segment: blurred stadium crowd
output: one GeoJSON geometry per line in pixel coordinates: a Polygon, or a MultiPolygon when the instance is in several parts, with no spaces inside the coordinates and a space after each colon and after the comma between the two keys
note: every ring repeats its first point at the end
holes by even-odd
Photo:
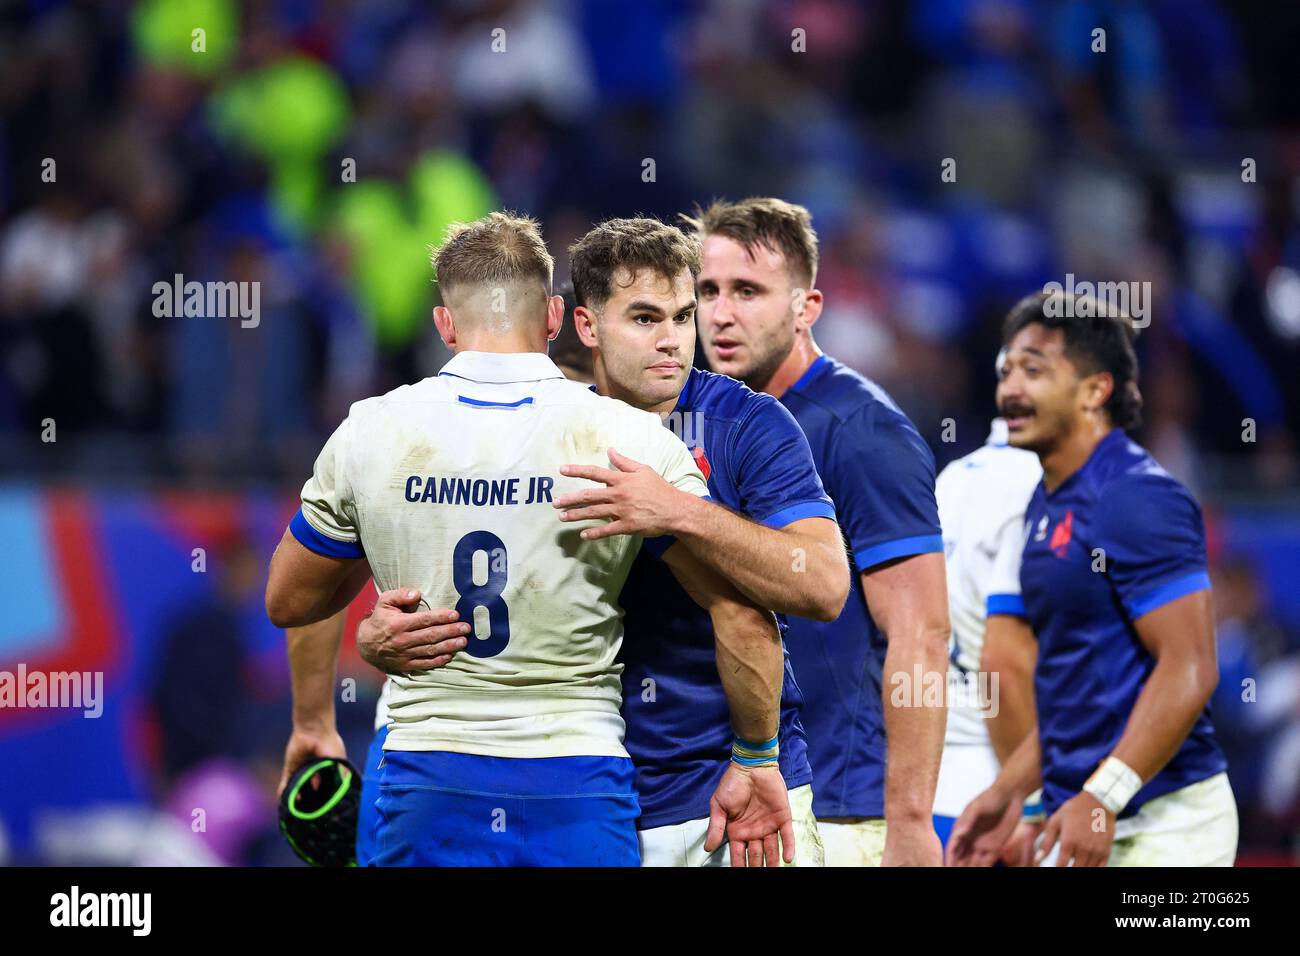
{"type": "MultiPolygon", "coordinates": [[[[139,3],[27,0],[0,9],[0,475],[12,486],[72,482],[82,488],[297,489],[322,441],[354,401],[433,373],[447,357],[428,317],[435,298],[426,252],[448,223],[504,206],[539,216],[564,278],[564,247],[601,217],[645,213],[668,218],[714,196],[777,195],[809,206],[822,243],[820,346],[884,384],[930,441],[940,465],[982,444],[991,415],[999,318],[1019,296],[1072,273],[1080,279],[1151,282],[1153,313],[1141,338],[1146,446],[1200,496],[1210,520],[1223,677],[1214,711],[1243,813],[1243,854],[1300,854],[1300,598],[1292,593],[1300,556],[1300,5],[1189,0],[516,0],[266,0],[145,0],[139,3]],[[260,281],[261,321],[155,316],[152,286],[187,280],[260,281]],[[55,420],[57,441],[41,441],[44,420],[55,420]]],[[[123,640],[152,650],[131,671],[135,696],[148,700],[163,742],[149,750],[172,790],[140,786],[141,801],[164,807],[181,772],[225,758],[247,766],[283,745],[284,664],[267,663],[257,693],[232,692],[252,665],[276,656],[252,610],[261,600],[241,561],[220,562],[206,605],[143,636],[132,619],[123,640]],[[168,629],[224,635],[231,657],[203,664],[168,629]],[[178,726],[209,691],[212,709],[177,743],[178,726]],[[176,700],[149,695],[172,680],[185,683],[176,700]]],[[[254,859],[251,841],[213,851],[225,862],[254,859]]],[[[262,524],[231,519],[260,548],[262,524]]],[[[248,541],[228,536],[229,553],[246,555],[248,541]]]]}

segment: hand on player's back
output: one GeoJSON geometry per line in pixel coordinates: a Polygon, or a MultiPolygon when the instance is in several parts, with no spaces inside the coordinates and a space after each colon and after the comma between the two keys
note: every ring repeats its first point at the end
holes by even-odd
{"type": "Polygon", "coordinates": [[[672,521],[681,514],[681,500],[691,495],[677,489],[652,468],[620,454],[611,447],[608,455],[614,470],[588,465],[566,465],[561,468],[562,475],[600,482],[604,487],[590,488],[562,495],[554,501],[554,507],[561,510],[561,521],[606,520],[607,524],[582,531],[583,539],[592,540],[619,534],[640,534],[648,538],[673,533],[672,521]]]}
{"type": "Polygon", "coordinates": [[[783,853],[786,864],[793,862],[796,847],[787,786],[777,766],[743,767],[734,762],[730,762],[710,801],[710,823],[704,848],[708,853],[720,846],[724,838],[730,842],[731,866],[779,866],[783,853]]]}
{"type": "Polygon", "coordinates": [[[408,610],[417,607],[421,596],[420,592],[412,589],[398,588],[381,593],[374,609],[358,626],[356,638],[359,653],[363,660],[385,673],[401,675],[434,669],[447,665],[456,653],[466,647],[471,626],[459,620],[459,616],[454,609],[408,610]]]}

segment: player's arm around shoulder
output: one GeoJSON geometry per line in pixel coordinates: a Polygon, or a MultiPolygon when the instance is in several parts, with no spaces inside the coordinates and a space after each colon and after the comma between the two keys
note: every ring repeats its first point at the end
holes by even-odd
{"type": "Polygon", "coordinates": [[[850,591],[849,566],[840,531],[832,513],[798,517],[796,511],[773,515],[769,523],[752,520],[713,502],[697,502],[687,509],[677,530],[671,533],[700,559],[733,581],[752,600],[775,611],[826,622],[837,619],[850,591]]]}
{"type": "MultiPolygon", "coordinates": [[[[764,608],[824,620],[834,620],[842,608],[849,589],[848,568],[832,506],[817,481],[805,439],[790,420],[817,489],[805,500],[796,501],[790,508],[775,508],[765,524],[754,522],[704,498],[708,488],[690,451],[669,429],[660,427],[657,439],[647,443],[647,464],[610,449],[611,469],[577,465],[564,465],[561,474],[588,479],[604,486],[565,494],[554,502],[564,521],[605,520],[609,523],[582,531],[582,537],[591,540],[622,533],[680,540],[701,560],[736,584],[744,594],[764,608]]],[[[768,481],[774,489],[793,487],[789,472],[768,468],[768,481]]],[[[775,454],[781,449],[771,445],[764,453],[775,454]]]]}
{"type": "MultiPolygon", "coordinates": [[[[841,529],[833,516],[819,516],[799,519],[774,530],[782,547],[773,550],[782,557],[780,561],[773,559],[771,571],[785,573],[787,599],[782,612],[824,622],[836,621],[842,611],[851,590],[850,567],[841,529]]],[[[774,573],[771,579],[775,583],[782,579],[774,573]]]]}
{"type": "Polygon", "coordinates": [[[595,540],[616,535],[638,534],[648,538],[670,535],[685,510],[709,493],[705,479],[687,447],[664,426],[657,415],[628,409],[628,416],[618,424],[624,449],[611,445],[607,452],[610,468],[584,464],[564,464],[560,470],[563,476],[591,481],[594,485],[556,497],[553,503],[561,521],[604,520],[606,524],[581,531],[583,540],[595,540]],[[630,449],[634,455],[623,454],[630,449]]]}
{"type": "Polygon", "coordinates": [[[776,611],[831,622],[841,613],[850,589],[848,558],[833,504],[819,477],[808,441],[792,414],[777,400],[765,394],[751,394],[723,452],[746,518],[720,507],[703,510],[686,524],[679,538],[698,556],[725,573],[753,600],[776,611]]]}

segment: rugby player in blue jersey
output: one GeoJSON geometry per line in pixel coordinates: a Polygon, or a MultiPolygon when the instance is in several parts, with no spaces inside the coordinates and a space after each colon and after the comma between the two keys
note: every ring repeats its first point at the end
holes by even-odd
{"type": "MultiPolygon", "coordinates": [[[[780,404],[730,379],[693,369],[696,259],[687,266],[667,252],[695,244],[679,230],[651,219],[603,222],[570,250],[579,306],[574,312],[575,327],[592,350],[593,373],[601,392],[663,415],[693,450],[715,501],[698,510],[650,471],[612,450],[610,469],[576,468],[566,473],[599,481],[604,486],[557,499],[566,520],[613,519],[584,536],[636,533],[651,536],[619,599],[626,612],[623,650],[625,742],[637,768],[642,858],[646,865],[724,865],[724,826],[732,864],[759,862],[754,843],[735,836],[762,831],[764,808],[790,798],[795,839],[783,833],[783,859],[810,866],[821,863],[821,847],[813,816],[807,748],[798,719],[800,692],[780,651],[773,659],[751,645],[744,658],[715,643],[713,624],[664,566],[692,562],[714,569],[760,606],[832,620],[848,595],[847,566],[832,506],[821,488],[803,433],[780,404]],[[762,741],[736,735],[742,724],[767,726],[762,741]]],[[[358,639],[365,657],[384,669],[401,673],[418,651],[395,647],[409,643],[379,619],[365,621],[358,639]]]]}
{"type": "Polygon", "coordinates": [[[731,753],[779,746],[780,778],[789,789],[799,864],[820,865],[823,857],[812,808],[811,771],[799,715],[801,696],[786,660],[763,687],[766,706],[779,707],[781,724],[764,747],[730,739],[727,699],[718,670],[731,666],[753,671],[753,663],[715,661],[710,623],[652,552],[686,552],[730,580],[751,600],[772,610],[834,619],[847,595],[846,562],[834,513],[815,470],[806,440],[791,415],[777,402],[727,377],[693,369],[696,261],[690,272],[655,261],[653,237],[665,233],[699,248],[678,229],[647,219],[601,223],[571,248],[571,271],[576,292],[575,329],[592,351],[595,379],[600,392],[662,414],[694,453],[709,485],[711,501],[700,508],[644,467],[611,453],[616,469],[578,469],[570,472],[605,485],[557,499],[567,519],[606,518],[611,523],[585,533],[593,537],[621,533],[670,536],[647,542],[622,592],[626,633],[622,651],[626,745],[633,757],[642,812],[638,825],[644,865],[715,865],[726,862],[721,850],[723,814],[710,811],[711,794],[725,806],[741,772],[731,753]]]}
{"type": "Polygon", "coordinates": [[[927,691],[946,686],[949,625],[943,546],[935,496],[934,456],[907,417],[878,385],[820,352],[811,332],[824,302],[815,285],[818,245],[807,209],[777,199],[759,198],[736,203],[716,203],[689,220],[703,244],[699,291],[700,337],[711,367],[779,399],[803,428],[852,555],[851,594],[841,613],[831,622],[791,617],[787,641],[795,675],[806,699],[803,715],[814,774],[815,810],[829,865],[939,865],[943,858],[931,815],[945,731],[945,696],[927,691]]]}
{"type": "Polygon", "coordinates": [[[1049,865],[1232,865],[1237,848],[1238,820],[1224,757],[1214,737],[1208,703],[1219,678],[1202,514],[1192,495],[1124,432],[1138,425],[1141,403],[1130,322],[1093,299],[1044,292],[1021,301],[1007,317],[997,399],[1013,445],[1037,453],[1044,475],[1028,507],[1020,577],[1025,613],[1039,644],[1034,682],[1038,724],[1007,761],[994,784],[964,811],[951,832],[949,863],[982,866],[992,862],[1017,824],[1022,799],[1041,784],[1047,821],[1036,860],[1049,865]]]}

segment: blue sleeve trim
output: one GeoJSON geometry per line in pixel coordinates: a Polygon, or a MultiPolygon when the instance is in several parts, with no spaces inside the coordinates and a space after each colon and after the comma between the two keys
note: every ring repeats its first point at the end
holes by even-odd
{"type": "Polygon", "coordinates": [[[1003,593],[988,595],[986,603],[986,616],[999,615],[1012,615],[1022,617],[1027,617],[1026,611],[1022,595],[1018,594],[1003,593]]]}
{"type": "Polygon", "coordinates": [[[647,538],[643,540],[643,548],[657,558],[661,558],[664,554],[678,539],[673,535],[663,535],[651,538],[647,538]]]}
{"type": "MultiPolygon", "coordinates": [[[[657,558],[662,558],[663,554],[679,540],[673,535],[662,535],[643,539],[643,548],[657,558]]],[[[712,502],[711,495],[701,496],[702,500],[712,502]]]]}
{"type": "Polygon", "coordinates": [[[365,558],[365,552],[360,542],[346,542],[331,538],[318,531],[307,522],[300,508],[289,524],[289,529],[294,538],[307,549],[322,555],[337,558],[365,558]]]}
{"type": "Polygon", "coordinates": [[[770,528],[780,529],[798,520],[813,517],[822,517],[835,520],[835,511],[833,506],[829,501],[815,500],[810,500],[789,506],[763,519],[760,523],[770,528]]]}
{"type": "Polygon", "coordinates": [[[896,558],[935,552],[944,552],[942,536],[937,534],[898,539],[870,547],[854,553],[854,559],[859,571],[865,571],[877,565],[896,558]]]}
{"type": "Polygon", "coordinates": [[[1190,574],[1167,583],[1144,595],[1127,603],[1131,618],[1136,619],[1162,606],[1192,593],[1211,588],[1211,583],[1207,572],[1201,571],[1190,574]]]}

